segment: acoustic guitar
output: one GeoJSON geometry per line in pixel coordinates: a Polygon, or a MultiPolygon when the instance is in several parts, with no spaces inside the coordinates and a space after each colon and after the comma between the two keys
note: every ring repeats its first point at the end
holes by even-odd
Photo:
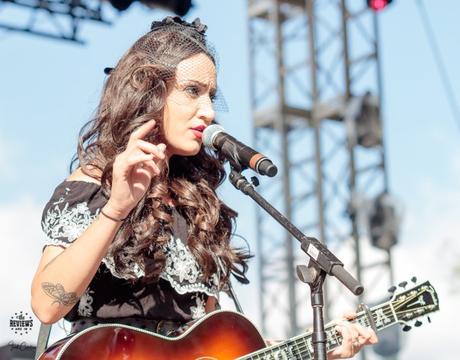
{"type": "MultiPolygon", "coordinates": [[[[60,340],[51,346],[39,358],[39,360],[186,360],[268,359],[272,360],[283,359],[313,359],[312,331],[305,333],[273,346],[267,347],[262,336],[251,322],[241,314],[229,311],[215,311],[203,317],[179,337],[168,338],[149,331],[121,324],[101,324],[84,330],[72,336],[60,340]]],[[[405,291],[394,294],[390,300],[358,313],[355,321],[366,327],[371,327],[378,331],[398,323],[408,326],[408,322],[435,311],[439,309],[439,301],[435,290],[428,281],[405,291]]],[[[336,322],[331,322],[325,326],[327,337],[327,351],[332,350],[341,345],[342,337],[335,330],[336,322]]],[[[415,326],[421,324],[417,319],[415,326]]]]}

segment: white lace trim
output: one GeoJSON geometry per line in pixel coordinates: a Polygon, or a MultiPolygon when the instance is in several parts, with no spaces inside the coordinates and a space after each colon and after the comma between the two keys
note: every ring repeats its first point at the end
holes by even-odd
{"type": "Polygon", "coordinates": [[[49,237],[45,237],[44,243],[44,247],[45,246],[49,245],[62,246],[66,248],[70,245],[71,245],[71,243],[57,239],[54,239],[49,237]]]}
{"type": "Polygon", "coordinates": [[[69,208],[69,204],[67,202],[62,209],[58,206],[65,201],[65,196],[69,193],[70,189],[66,187],[65,194],[59,200],[53,203],[53,206],[48,209],[45,218],[42,222],[42,227],[47,236],[46,239],[45,244],[50,245],[61,245],[67,247],[83,233],[99,214],[99,208],[93,215],[88,207],[87,201],[79,203],[75,206],[69,208]]]}
{"type": "Polygon", "coordinates": [[[206,307],[205,309],[206,302],[202,295],[200,296],[195,294],[194,298],[196,302],[196,306],[192,306],[190,307],[192,319],[199,319],[206,315],[206,307]]]}
{"type": "MultiPolygon", "coordinates": [[[[114,260],[112,256],[107,255],[101,260],[110,271],[112,275],[118,278],[128,280],[129,280],[131,276],[122,274],[116,271],[114,260]]],[[[138,263],[132,261],[128,261],[125,256],[125,258],[122,258],[122,261],[127,265],[132,267],[136,277],[139,278],[145,276],[145,272],[144,271],[138,264],[138,263]]]]}
{"type": "MultiPolygon", "coordinates": [[[[171,236],[170,240],[164,247],[166,258],[165,267],[160,275],[160,277],[168,281],[177,293],[182,295],[186,293],[200,292],[213,297],[218,298],[219,288],[219,276],[216,272],[206,283],[199,282],[203,274],[200,266],[188,247],[178,238],[171,236]]],[[[57,245],[67,247],[84,232],[99,214],[100,210],[98,208],[93,215],[88,207],[87,202],[81,202],[69,208],[69,204],[65,203],[62,208],[58,207],[65,202],[65,197],[70,192],[70,188],[65,188],[65,194],[48,209],[45,218],[42,222],[43,229],[47,236],[45,240],[45,245],[57,245]]],[[[129,276],[118,273],[115,268],[113,257],[106,255],[102,260],[113,276],[123,279],[128,280],[129,276]]],[[[126,258],[121,260],[128,266],[132,267],[136,277],[139,278],[145,276],[145,272],[137,263],[126,258]]]]}
{"type": "Polygon", "coordinates": [[[80,298],[78,306],[78,314],[84,317],[91,317],[91,316],[93,312],[93,307],[91,306],[93,302],[93,299],[92,294],[94,294],[94,291],[87,288],[85,292],[80,298]]]}
{"type": "MultiPolygon", "coordinates": [[[[218,274],[214,274],[211,278],[208,283],[202,283],[198,281],[202,275],[201,268],[193,255],[187,246],[178,238],[171,237],[171,239],[165,247],[166,259],[165,267],[159,277],[168,281],[177,293],[182,295],[187,293],[200,292],[212,297],[218,298],[218,290],[219,278],[218,274]]],[[[118,273],[115,268],[113,257],[107,255],[102,260],[113,276],[123,279],[128,280],[129,276],[118,273]]],[[[130,261],[126,258],[121,260],[128,266],[132,267],[137,278],[145,276],[145,272],[136,262],[130,261]]]]}
{"type": "Polygon", "coordinates": [[[219,277],[217,273],[213,274],[208,283],[203,283],[199,281],[203,274],[200,266],[187,246],[178,238],[171,237],[171,239],[165,247],[166,257],[165,267],[160,275],[160,277],[170,282],[175,291],[181,294],[196,292],[202,292],[210,296],[218,298],[218,293],[219,277]]]}

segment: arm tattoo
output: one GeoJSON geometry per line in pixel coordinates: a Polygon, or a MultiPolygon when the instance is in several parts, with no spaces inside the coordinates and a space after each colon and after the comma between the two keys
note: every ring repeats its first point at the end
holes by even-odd
{"type": "Polygon", "coordinates": [[[44,292],[49,296],[55,300],[52,304],[56,303],[67,306],[70,306],[78,302],[78,298],[75,292],[66,292],[61,284],[57,283],[58,284],[54,284],[47,282],[41,284],[44,292]]]}

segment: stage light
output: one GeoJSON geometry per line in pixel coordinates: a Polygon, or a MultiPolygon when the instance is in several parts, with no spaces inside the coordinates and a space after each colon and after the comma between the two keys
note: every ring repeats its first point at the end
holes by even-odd
{"type": "Polygon", "coordinates": [[[133,2],[133,0],[109,0],[110,4],[116,9],[120,11],[123,11],[127,9],[133,2]]]}
{"type": "MultiPolygon", "coordinates": [[[[166,10],[171,11],[180,16],[185,16],[192,6],[192,0],[138,0],[144,5],[150,8],[161,8],[166,10]]],[[[129,8],[129,7],[135,0],[109,0],[109,1],[113,7],[120,11],[123,11],[129,8]]]]}
{"type": "Polygon", "coordinates": [[[374,198],[372,202],[368,220],[369,224],[370,239],[373,246],[381,249],[388,250],[392,248],[398,241],[399,230],[402,216],[401,215],[401,210],[400,202],[390,195],[386,193],[384,193],[374,198]]]}
{"type": "Polygon", "coordinates": [[[376,12],[383,10],[385,7],[391,3],[392,3],[392,0],[367,0],[367,4],[369,8],[376,12]]]}
{"type": "Polygon", "coordinates": [[[192,0],[140,0],[143,4],[149,7],[154,8],[162,8],[171,11],[180,16],[185,16],[192,6],[192,0]]]}
{"type": "Polygon", "coordinates": [[[358,145],[368,148],[376,147],[381,145],[383,136],[380,115],[380,110],[378,98],[367,91],[364,95],[351,98],[347,104],[344,119],[347,125],[347,129],[349,140],[349,144],[353,146],[358,145]]]}

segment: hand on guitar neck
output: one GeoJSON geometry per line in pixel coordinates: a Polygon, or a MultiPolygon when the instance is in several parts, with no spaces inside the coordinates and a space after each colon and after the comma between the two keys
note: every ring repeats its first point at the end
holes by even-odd
{"type": "Polygon", "coordinates": [[[342,335],[343,339],[341,346],[328,353],[328,359],[337,359],[350,358],[360,351],[363,346],[375,344],[378,342],[377,336],[373,330],[369,328],[365,328],[361,324],[349,322],[356,319],[357,314],[351,312],[344,314],[342,321],[336,326],[336,330],[342,335]]]}
{"type": "MultiPolygon", "coordinates": [[[[353,312],[344,313],[342,321],[339,322],[336,327],[336,331],[342,335],[343,339],[341,346],[338,347],[328,353],[328,360],[350,358],[354,356],[366,345],[376,344],[378,340],[377,336],[372,329],[363,327],[360,324],[349,322],[356,319],[357,314],[353,312]]],[[[266,340],[267,346],[275,345],[282,342],[281,341],[271,340],[266,340]]]]}

